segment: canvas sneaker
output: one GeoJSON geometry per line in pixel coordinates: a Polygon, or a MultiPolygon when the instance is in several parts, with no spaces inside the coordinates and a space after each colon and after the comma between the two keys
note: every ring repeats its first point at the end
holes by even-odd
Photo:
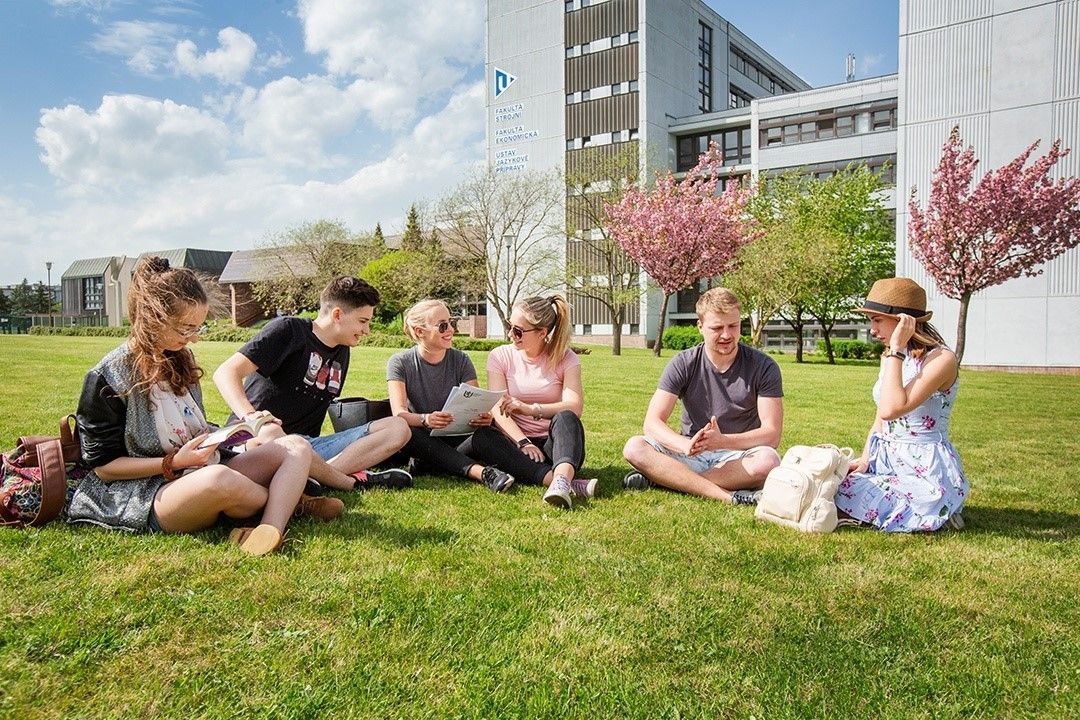
{"type": "Polygon", "coordinates": [[[753,506],[758,504],[762,494],[762,490],[738,490],[731,493],[732,497],[731,501],[733,505],[738,505],[753,506]]]}
{"type": "Polygon", "coordinates": [[[958,531],[963,530],[965,526],[965,523],[960,512],[952,514],[948,519],[945,525],[945,527],[951,530],[958,531]]]}
{"type": "Polygon", "coordinates": [[[587,499],[591,499],[595,497],[598,489],[598,479],[594,478],[574,478],[570,483],[571,494],[577,497],[587,499]]]}
{"type": "Polygon", "coordinates": [[[482,469],[481,476],[481,480],[492,492],[499,493],[504,493],[508,491],[515,481],[513,476],[493,466],[487,466],[482,469]]]}
{"type": "Polygon", "coordinates": [[[570,482],[564,475],[558,475],[553,478],[543,496],[543,500],[552,506],[567,509],[572,509],[571,486],[570,482]]]}
{"type": "Polygon", "coordinates": [[[652,487],[652,483],[644,475],[634,469],[625,475],[623,481],[623,485],[625,489],[640,490],[645,490],[652,487]]]}
{"type": "Polygon", "coordinates": [[[413,487],[413,479],[411,474],[405,470],[392,468],[381,472],[361,471],[351,474],[355,481],[353,490],[361,491],[376,488],[383,488],[395,490],[400,490],[413,487]]]}

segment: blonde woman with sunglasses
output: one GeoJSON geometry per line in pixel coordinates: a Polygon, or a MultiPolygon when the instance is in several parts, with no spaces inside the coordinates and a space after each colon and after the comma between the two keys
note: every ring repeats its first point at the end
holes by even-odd
{"type": "Polygon", "coordinates": [[[580,418],[583,408],[583,397],[580,362],[569,346],[571,326],[569,305],[561,295],[532,297],[519,301],[511,311],[510,343],[490,352],[487,364],[489,389],[509,391],[497,409],[495,421],[504,434],[491,447],[480,447],[488,455],[510,456],[502,465],[522,482],[546,486],[544,500],[555,507],[572,508],[572,497],[591,498],[596,494],[597,480],[576,478],[584,459],[584,430],[580,418]]]}
{"type": "Polygon", "coordinates": [[[483,483],[493,492],[504,493],[514,484],[514,477],[494,465],[491,456],[482,452],[479,447],[491,448],[500,436],[491,426],[494,417],[488,412],[468,420],[474,431],[466,436],[431,436],[431,430],[447,427],[455,418],[441,410],[452,389],[461,383],[478,386],[475,368],[469,356],[452,346],[456,323],[445,304],[439,300],[422,300],[405,312],[404,327],[406,335],[417,343],[414,347],[390,357],[387,368],[388,393],[393,414],[405,420],[411,428],[411,438],[401,451],[411,457],[414,473],[429,469],[483,483]]]}

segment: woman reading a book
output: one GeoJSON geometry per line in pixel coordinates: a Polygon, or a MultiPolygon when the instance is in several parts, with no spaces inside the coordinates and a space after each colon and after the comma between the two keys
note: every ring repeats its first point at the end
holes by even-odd
{"type": "Polygon", "coordinates": [[[481,448],[492,447],[501,435],[491,427],[492,413],[482,413],[468,420],[473,432],[467,435],[431,435],[432,431],[448,427],[455,418],[442,409],[454,388],[460,384],[478,386],[475,366],[465,353],[452,347],[456,324],[445,304],[438,300],[421,300],[405,312],[404,332],[417,343],[414,347],[390,357],[387,368],[388,393],[393,414],[406,420],[413,436],[401,451],[412,458],[411,469],[414,475],[426,468],[483,483],[493,492],[504,493],[514,484],[514,477],[495,466],[500,456],[483,452],[481,448]]]}
{"type": "Polygon", "coordinates": [[[863,306],[856,311],[869,315],[872,336],[886,344],[877,381],[872,392],[878,410],[861,457],[851,463],[850,472],[840,486],[834,502],[847,517],[888,532],[931,532],[945,526],[957,529],[964,527],[960,513],[969,489],[957,451],[949,440],[950,419],[959,386],[958,361],[935,328],[928,323],[932,313],[926,309],[926,292],[909,278],[889,278],[875,281],[863,306]]]}
{"type": "Polygon", "coordinates": [[[510,343],[490,352],[487,363],[489,389],[508,391],[496,412],[495,422],[505,435],[496,446],[482,448],[483,452],[509,454],[503,466],[522,482],[538,484],[547,487],[543,499],[552,505],[569,509],[572,505],[572,496],[591,498],[596,494],[597,480],[576,478],[584,460],[585,446],[584,429],[580,419],[583,408],[583,396],[580,361],[569,347],[571,328],[569,307],[563,296],[529,297],[516,303],[511,313],[510,343]]]}
{"type": "Polygon", "coordinates": [[[342,501],[329,498],[301,499],[312,458],[309,443],[296,436],[288,436],[236,456],[214,445],[203,445],[213,427],[206,421],[199,380],[203,373],[187,344],[195,342],[208,311],[208,294],[194,273],[185,268],[170,268],[167,260],[149,256],[137,264],[127,298],[132,334],[124,344],[107,354],[86,376],[76,415],[83,456],[93,471],[84,479],[69,505],[68,520],[135,532],[189,533],[212,526],[222,513],[234,519],[257,517],[257,526],[234,528],[229,539],[247,553],[260,556],[280,547],[288,520],[299,511],[330,518],[341,514],[342,501]]]}

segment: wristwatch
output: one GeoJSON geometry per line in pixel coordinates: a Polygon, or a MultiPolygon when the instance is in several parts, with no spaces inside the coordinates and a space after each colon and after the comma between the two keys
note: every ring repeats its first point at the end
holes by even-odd
{"type": "Polygon", "coordinates": [[[528,437],[524,437],[516,442],[519,449],[523,449],[527,446],[532,444],[530,439],[528,437]]]}

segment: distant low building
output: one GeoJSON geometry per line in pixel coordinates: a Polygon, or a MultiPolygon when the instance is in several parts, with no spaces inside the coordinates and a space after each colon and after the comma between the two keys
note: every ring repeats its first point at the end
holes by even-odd
{"type": "Polygon", "coordinates": [[[126,298],[136,258],[125,256],[108,256],[75,260],[61,276],[62,298],[61,322],[68,324],[80,324],[89,321],[95,324],[120,325],[127,315],[126,298]]]}

